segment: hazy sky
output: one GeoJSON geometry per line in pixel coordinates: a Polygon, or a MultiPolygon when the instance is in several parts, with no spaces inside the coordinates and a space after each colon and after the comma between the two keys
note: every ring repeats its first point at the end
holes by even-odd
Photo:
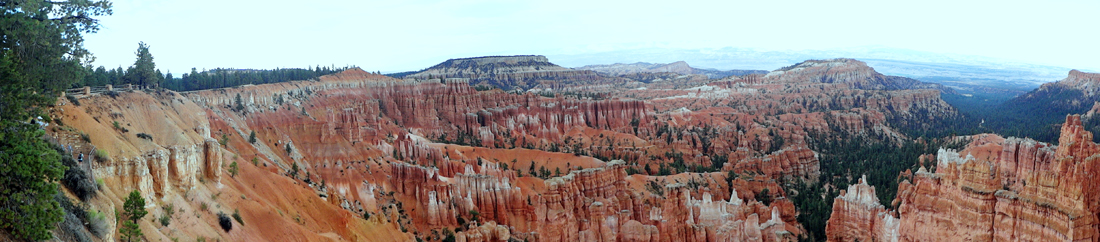
{"type": "Polygon", "coordinates": [[[1100,21],[1097,17],[1100,1],[881,1],[604,1],[582,0],[526,1],[459,0],[455,1],[337,0],[311,1],[149,0],[114,0],[114,15],[102,18],[103,30],[86,37],[86,46],[97,58],[94,64],[112,67],[133,65],[138,41],[149,43],[158,68],[180,75],[194,67],[201,69],[221,67],[248,68],[303,67],[320,64],[357,65],[367,70],[396,71],[418,70],[450,58],[512,54],[575,54],[641,48],[706,48],[741,47],[777,50],[827,49],[874,45],[933,52],[993,57],[1038,64],[1100,70],[1100,21]]]}

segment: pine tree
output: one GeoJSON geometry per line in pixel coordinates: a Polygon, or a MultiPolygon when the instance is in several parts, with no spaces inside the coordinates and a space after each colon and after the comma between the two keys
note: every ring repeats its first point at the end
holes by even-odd
{"type": "Polygon", "coordinates": [[[236,96],[235,99],[235,103],[234,110],[238,112],[240,112],[244,110],[245,108],[243,105],[242,98],[239,92],[236,96]]]}
{"type": "Polygon", "coordinates": [[[129,195],[124,204],[124,214],[126,219],[120,227],[121,240],[130,241],[140,240],[140,238],[143,234],[139,227],[138,221],[149,213],[145,209],[145,201],[138,190],[134,190],[129,195]]]}
{"type": "Polygon", "coordinates": [[[153,57],[149,51],[149,46],[143,42],[139,42],[139,46],[135,54],[138,57],[133,66],[130,67],[126,73],[128,81],[133,84],[152,86],[153,85],[158,84],[163,77],[159,75],[154,62],[153,61],[153,57]]]}
{"type": "Polygon", "coordinates": [[[33,122],[31,118],[48,117],[43,108],[54,103],[60,92],[85,78],[86,72],[81,62],[89,59],[88,51],[83,48],[83,33],[95,33],[100,27],[95,17],[111,14],[110,3],[105,1],[3,1],[0,27],[0,227],[17,240],[44,240],[53,237],[49,231],[58,222],[62,221],[63,212],[54,198],[58,191],[57,181],[63,176],[64,168],[59,161],[60,155],[43,140],[44,130],[33,122]]]}

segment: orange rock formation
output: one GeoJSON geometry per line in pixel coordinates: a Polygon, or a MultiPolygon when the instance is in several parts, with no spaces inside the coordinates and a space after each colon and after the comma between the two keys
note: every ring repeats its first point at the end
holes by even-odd
{"type": "Polygon", "coordinates": [[[1058,147],[1028,139],[1011,138],[1004,139],[994,135],[979,135],[961,152],[941,149],[936,155],[937,163],[935,172],[929,172],[923,167],[912,175],[912,181],[904,181],[899,187],[896,216],[891,212],[883,212],[882,206],[866,206],[849,198],[855,193],[873,198],[873,189],[854,185],[834,203],[833,217],[829,221],[829,239],[839,241],[895,240],[910,241],[1005,241],[1016,240],[1039,241],[1093,241],[1100,239],[1098,213],[1100,209],[1100,194],[1095,193],[1100,183],[1100,166],[1095,159],[1100,152],[1092,139],[1092,134],[1081,126],[1080,115],[1067,116],[1058,147]]]}
{"type": "MultiPolygon", "coordinates": [[[[817,153],[808,148],[807,137],[812,133],[847,133],[901,139],[888,120],[901,122],[919,112],[955,113],[933,90],[913,89],[919,85],[885,77],[853,59],[808,62],[791,69],[743,79],[732,77],[711,86],[705,77],[695,76],[644,83],[613,79],[586,83],[588,72],[533,68],[550,62],[531,56],[521,58],[459,59],[428,72],[433,78],[394,79],[354,69],[312,80],[188,92],[123,93],[117,97],[91,95],[89,105],[56,111],[79,132],[91,133],[93,145],[110,152],[112,159],[93,168],[96,177],[104,177],[112,195],[140,189],[151,204],[173,204],[196,214],[177,223],[182,227],[146,236],[151,240],[176,237],[239,240],[441,240],[450,235],[460,241],[793,241],[804,231],[781,183],[799,180],[814,182],[820,174],[817,153]],[[476,91],[467,82],[509,81],[521,86],[537,82],[540,87],[590,91],[615,90],[604,94],[541,95],[494,90],[476,91]],[[217,228],[214,213],[238,208],[246,224],[228,233],[217,228]],[[469,65],[487,63],[503,68],[485,76],[470,71],[469,65]],[[752,199],[766,188],[773,194],[768,205],[752,199]],[[130,128],[130,134],[109,127],[114,120],[130,128]],[[657,174],[675,164],[679,174],[657,174]],[[133,137],[136,132],[152,134],[152,141],[133,137]],[[456,78],[440,81],[433,73],[456,78]]],[[[861,203],[866,191],[847,201],[851,208],[869,208],[868,212],[833,211],[855,218],[883,218],[881,208],[861,203]]],[[[102,210],[119,206],[121,195],[92,203],[102,210]]],[[[141,226],[155,232],[156,225],[146,221],[141,226]]],[[[1073,196],[1054,196],[1052,201],[1063,201],[1073,196]]],[[[1086,203],[1073,208],[1091,208],[1086,203]]]]}

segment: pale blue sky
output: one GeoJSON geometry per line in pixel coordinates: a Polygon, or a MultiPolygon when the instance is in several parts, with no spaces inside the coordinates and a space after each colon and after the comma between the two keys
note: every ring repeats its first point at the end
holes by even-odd
{"type": "Polygon", "coordinates": [[[607,1],[578,0],[530,1],[459,0],[451,1],[342,1],[119,0],[114,2],[114,15],[102,18],[103,30],[86,37],[86,47],[98,57],[94,64],[112,67],[132,65],[138,41],[148,42],[158,67],[178,75],[196,67],[200,69],[221,67],[248,68],[303,67],[317,64],[354,65],[384,72],[418,70],[450,58],[513,54],[576,54],[640,48],[667,48],[690,49],[731,47],[779,50],[816,50],[874,45],[930,52],[991,57],[1036,64],[1100,70],[1100,30],[1100,1],[858,1],[607,1]]]}

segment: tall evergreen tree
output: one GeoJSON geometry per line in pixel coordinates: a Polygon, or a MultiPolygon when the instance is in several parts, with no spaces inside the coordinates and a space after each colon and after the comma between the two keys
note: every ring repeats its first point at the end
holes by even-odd
{"type": "Polygon", "coordinates": [[[153,57],[149,51],[149,46],[143,42],[139,42],[139,46],[135,54],[138,57],[133,66],[130,67],[126,72],[128,83],[150,86],[158,84],[163,77],[159,74],[154,62],[153,57]]]}
{"type": "Polygon", "coordinates": [[[124,204],[124,214],[126,219],[120,227],[121,240],[130,241],[140,240],[140,238],[143,234],[139,227],[138,221],[149,213],[145,209],[145,201],[138,190],[133,190],[125,201],[124,204]]]}
{"type": "Polygon", "coordinates": [[[111,75],[110,84],[113,85],[119,85],[124,83],[128,83],[127,78],[124,74],[125,74],[125,70],[123,70],[121,66],[111,71],[111,75]]]}
{"type": "Polygon", "coordinates": [[[178,84],[170,71],[169,71],[165,74],[164,79],[164,81],[162,82],[165,87],[166,88],[176,90],[180,89],[176,86],[178,84]]]}
{"type": "Polygon", "coordinates": [[[97,17],[111,14],[111,3],[107,1],[82,0],[74,1],[18,0],[0,0],[0,228],[21,240],[43,240],[51,238],[49,230],[62,219],[62,210],[53,198],[58,191],[57,181],[64,175],[63,165],[59,163],[60,155],[42,139],[45,132],[32,119],[38,117],[46,117],[44,108],[53,103],[63,90],[82,80],[86,72],[85,67],[92,58],[83,47],[83,33],[95,33],[99,28],[97,17]]]}

